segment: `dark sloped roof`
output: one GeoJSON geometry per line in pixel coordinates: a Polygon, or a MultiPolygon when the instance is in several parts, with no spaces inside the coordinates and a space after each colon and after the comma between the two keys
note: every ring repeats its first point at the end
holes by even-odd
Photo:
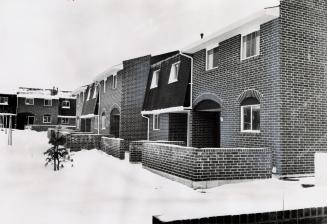
{"type": "Polygon", "coordinates": [[[96,109],[98,102],[98,91],[96,97],[97,98],[93,98],[94,92],[96,88],[95,84],[94,83],[90,85],[89,85],[86,90],[86,94],[84,98],[84,102],[82,111],[82,115],[95,114],[97,114],[98,111],[96,109]],[[87,97],[90,90],[90,97],[88,101],[87,98],[87,97]]]}

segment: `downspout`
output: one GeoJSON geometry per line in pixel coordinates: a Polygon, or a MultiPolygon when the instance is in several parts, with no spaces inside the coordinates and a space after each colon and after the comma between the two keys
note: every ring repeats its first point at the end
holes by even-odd
{"type": "Polygon", "coordinates": [[[193,86],[193,57],[190,56],[185,54],[180,51],[179,50],[180,55],[181,55],[190,59],[191,60],[190,83],[189,82],[190,88],[190,103],[189,107],[184,107],[184,110],[187,110],[187,146],[188,148],[191,144],[191,113],[193,106],[193,86]]]}
{"type": "Polygon", "coordinates": [[[145,117],[142,113],[141,115],[142,117],[146,119],[147,119],[148,126],[147,124],[148,128],[147,126],[147,141],[149,141],[149,136],[150,138],[149,134],[150,126],[150,118],[146,116],[145,117]]]}
{"type": "Polygon", "coordinates": [[[98,86],[99,101],[98,110],[98,116],[97,114],[98,118],[98,123],[97,121],[98,125],[98,136],[100,133],[100,112],[101,98],[100,91],[101,93],[101,87],[100,89],[101,85],[101,83],[99,88],[99,84],[97,81],[96,86],[98,86]]]}

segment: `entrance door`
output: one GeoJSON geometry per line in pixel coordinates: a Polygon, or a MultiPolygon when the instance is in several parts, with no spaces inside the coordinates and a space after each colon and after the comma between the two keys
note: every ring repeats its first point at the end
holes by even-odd
{"type": "Polygon", "coordinates": [[[115,109],[112,110],[110,114],[110,134],[115,135],[113,136],[117,138],[119,137],[120,125],[120,114],[119,110],[115,108],[115,109]]]}
{"type": "Polygon", "coordinates": [[[27,121],[28,126],[29,125],[33,125],[34,123],[35,117],[33,116],[28,116],[27,121]]]}
{"type": "Polygon", "coordinates": [[[91,132],[91,119],[85,119],[85,132],[91,132]]]}

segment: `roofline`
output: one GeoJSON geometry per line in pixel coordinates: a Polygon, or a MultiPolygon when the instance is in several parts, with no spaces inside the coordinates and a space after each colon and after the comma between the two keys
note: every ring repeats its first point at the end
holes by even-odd
{"type": "Polygon", "coordinates": [[[117,74],[117,72],[123,69],[123,64],[121,63],[116,65],[115,65],[111,67],[103,72],[94,77],[93,82],[98,82],[103,80],[113,75],[113,74],[117,74]]]}
{"type": "Polygon", "coordinates": [[[184,112],[186,113],[187,111],[185,107],[181,106],[176,106],[178,107],[172,107],[161,109],[154,110],[148,111],[141,111],[141,115],[147,115],[158,114],[169,113],[180,112],[184,112]]]}
{"type": "Polygon", "coordinates": [[[243,19],[231,24],[204,38],[189,45],[181,50],[183,52],[192,54],[200,50],[207,48],[208,46],[216,44],[218,47],[218,43],[240,34],[246,34],[247,30],[252,29],[255,27],[260,27],[260,25],[270,21],[279,17],[280,13],[279,6],[274,6],[276,7],[271,7],[263,9],[243,19]]]}

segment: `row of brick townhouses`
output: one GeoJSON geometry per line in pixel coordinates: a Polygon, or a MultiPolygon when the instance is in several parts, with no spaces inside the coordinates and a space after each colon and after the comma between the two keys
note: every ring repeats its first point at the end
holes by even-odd
{"type": "Polygon", "coordinates": [[[1,113],[3,118],[0,121],[0,125],[8,127],[9,116],[12,116],[12,127],[19,129],[31,128],[39,131],[46,130],[50,127],[53,127],[59,125],[70,128],[76,128],[76,97],[69,91],[58,91],[58,89],[50,89],[30,88],[20,87],[17,92],[10,95],[1,94],[0,98],[1,104],[0,102],[1,113]]]}
{"type": "MultiPolygon", "coordinates": [[[[166,168],[160,167],[171,155],[174,166],[173,175],[182,176],[176,172],[185,168],[186,157],[179,166],[176,161],[184,156],[209,154],[218,164],[221,157],[212,156],[212,152],[227,156],[229,147],[232,151],[231,156],[238,153],[239,158],[231,169],[240,172],[238,167],[247,167],[239,163],[247,153],[260,161],[260,153],[265,153],[261,158],[271,163],[270,168],[278,175],[309,174],[314,173],[314,152],[319,151],[326,151],[327,115],[327,84],[326,80],[327,46],[327,3],[323,0],[298,1],[282,0],[279,6],[266,8],[180,50],[160,57],[146,56],[126,61],[108,70],[108,72],[97,77],[94,83],[89,85],[80,92],[78,99],[84,102],[81,118],[89,118],[94,115],[94,121],[84,122],[87,131],[111,134],[129,141],[142,140],[182,141],[193,150],[191,154],[182,154],[181,148],[171,147],[159,150],[153,150],[153,146],[146,145],[151,153],[167,152],[165,150],[176,150],[176,156],[171,152],[164,159],[157,155],[157,163],[146,161],[155,157],[146,153],[145,161],[149,164],[158,164],[156,168],[165,173],[166,168]],[[271,152],[271,158],[266,154],[271,152]],[[92,108],[86,110],[85,106],[92,108]]],[[[260,172],[260,163],[251,168],[260,172]]],[[[265,165],[265,178],[270,173],[265,165]]]]}

